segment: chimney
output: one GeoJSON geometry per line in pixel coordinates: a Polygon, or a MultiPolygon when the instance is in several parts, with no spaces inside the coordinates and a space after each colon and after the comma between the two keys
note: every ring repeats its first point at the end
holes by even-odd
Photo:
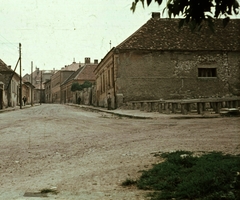
{"type": "Polygon", "coordinates": [[[85,57],[85,64],[90,64],[90,57],[85,57]]]}
{"type": "Polygon", "coordinates": [[[11,65],[9,65],[8,68],[11,69],[11,65]]]}
{"type": "Polygon", "coordinates": [[[98,64],[98,60],[96,58],[94,61],[94,64],[98,64]]]}
{"type": "Polygon", "coordinates": [[[152,18],[155,19],[160,19],[160,12],[152,12],[152,18]]]}

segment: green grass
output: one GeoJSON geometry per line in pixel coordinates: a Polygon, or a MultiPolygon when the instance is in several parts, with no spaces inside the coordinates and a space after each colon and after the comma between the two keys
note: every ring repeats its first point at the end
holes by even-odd
{"type": "Polygon", "coordinates": [[[135,180],[127,178],[121,185],[124,186],[128,186],[135,185],[137,182],[135,180]]]}
{"type": "Polygon", "coordinates": [[[152,200],[163,199],[194,199],[217,200],[235,200],[240,199],[240,156],[225,155],[220,152],[213,152],[201,155],[202,156],[194,156],[191,152],[183,151],[179,151],[171,153],[165,153],[160,156],[166,159],[165,161],[159,164],[154,165],[152,169],[143,172],[140,178],[136,182],[136,186],[140,189],[153,191],[150,194],[152,200]]]}

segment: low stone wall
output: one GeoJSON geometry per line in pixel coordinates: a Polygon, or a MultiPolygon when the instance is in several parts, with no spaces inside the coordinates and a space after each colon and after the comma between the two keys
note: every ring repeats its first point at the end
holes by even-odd
{"type": "Polygon", "coordinates": [[[212,111],[216,113],[220,113],[220,109],[223,108],[234,108],[238,109],[239,106],[240,108],[240,97],[228,97],[226,98],[212,98],[196,99],[174,100],[153,100],[135,101],[127,102],[123,107],[123,109],[138,109],[142,111],[151,112],[156,112],[169,114],[172,113],[179,113],[186,114],[190,112],[195,111],[199,114],[201,114],[205,111],[207,110],[212,111]]]}

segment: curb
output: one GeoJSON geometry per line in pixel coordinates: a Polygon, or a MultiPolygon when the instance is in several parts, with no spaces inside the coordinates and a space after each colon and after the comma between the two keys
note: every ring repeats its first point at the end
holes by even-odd
{"type": "Polygon", "coordinates": [[[101,112],[105,112],[106,113],[115,115],[123,117],[138,119],[153,119],[153,117],[139,116],[130,114],[126,114],[117,112],[117,110],[108,110],[101,108],[89,106],[84,105],[72,104],[67,104],[65,105],[77,107],[84,109],[88,109],[101,112]]]}
{"type": "Polygon", "coordinates": [[[10,107],[9,107],[5,109],[1,109],[0,112],[0,113],[9,112],[17,110],[21,110],[29,108],[40,105],[38,104],[36,104],[32,106],[30,105],[22,106],[22,109],[20,109],[20,106],[10,107]]]}

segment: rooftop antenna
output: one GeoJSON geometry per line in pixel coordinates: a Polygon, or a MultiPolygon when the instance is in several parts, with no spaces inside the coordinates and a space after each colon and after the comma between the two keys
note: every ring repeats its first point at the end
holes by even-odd
{"type": "Polygon", "coordinates": [[[111,39],[109,45],[110,43],[110,51],[111,49],[111,39]]]}

